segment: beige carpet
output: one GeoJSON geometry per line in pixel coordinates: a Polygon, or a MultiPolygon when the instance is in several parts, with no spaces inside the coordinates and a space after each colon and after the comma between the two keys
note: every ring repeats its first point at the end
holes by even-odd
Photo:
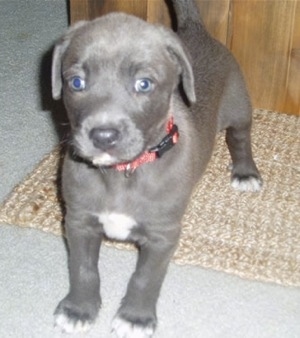
{"type": "MultiPolygon", "coordinates": [[[[173,261],[179,264],[190,264],[235,274],[245,278],[278,283],[285,285],[300,286],[300,118],[256,109],[254,113],[253,138],[253,147],[255,158],[264,180],[264,189],[258,193],[239,193],[230,188],[229,173],[226,169],[230,161],[229,155],[224,142],[224,134],[219,134],[213,157],[205,175],[197,187],[184,217],[181,240],[173,261]]],[[[59,148],[50,153],[28,177],[16,187],[8,198],[0,207],[0,222],[25,227],[35,228],[58,235],[62,235],[62,213],[57,195],[57,174],[60,162],[59,148]]],[[[130,245],[107,243],[122,249],[133,249],[130,245]]]]}

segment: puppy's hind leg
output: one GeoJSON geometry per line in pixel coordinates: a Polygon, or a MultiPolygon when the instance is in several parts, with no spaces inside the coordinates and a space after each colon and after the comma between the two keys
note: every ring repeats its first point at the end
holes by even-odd
{"type": "Polygon", "coordinates": [[[243,78],[239,71],[236,71],[231,74],[229,83],[224,94],[220,110],[220,124],[222,129],[226,129],[226,140],[232,160],[231,175],[231,183],[234,188],[240,191],[250,191],[254,192],[260,190],[262,186],[262,180],[252,156],[251,141],[252,108],[243,78]]]}
{"type": "Polygon", "coordinates": [[[231,181],[232,187],[240,191],[250,191],[254,192],[260,190],[262,186],[262,181],[258,170],[256,166],[252,156],[250,131],[251,127],[250,123],[244,126],[238,127],[229,127],[226,131],[226,141],[231,155],[232,161],[232,174],[231,181]]]}

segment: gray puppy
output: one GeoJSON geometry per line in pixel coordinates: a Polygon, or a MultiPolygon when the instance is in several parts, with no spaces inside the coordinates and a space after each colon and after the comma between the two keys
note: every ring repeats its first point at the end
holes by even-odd
{"type": "Polygon", "coordinates": [[[53,98],[59,99],[62,91],[72,131],[72,137],[63,168],[63,195],[66,205],[65,227],[69,249],[70,289],[68,294],[59,304],[55,313],[56,325],[66,332],[86,331],[95,320],[101,304],[98,265],[99,249],[103,237],[135,242],[140,250],[136,269],[129,282],[126,294],[112,324],[113,330],[118,337],[152,337],[157,323],[156,304],[170,260],[176,248],[180,236],[181,220],[193,189],[203,173],[211,156],[217,131],[226,129],[226,138],[232,159],[232,185],[239,190],[258,191],[262,182],[251,153],[250,133],[252,108],[239,67],[229,51],[210,36],[205,29],[199,17],[195,3],[190,0],[173,0],[178,20],[178,35],[161,26],[149,24],[135,17],[119,13],[113,13],[90,22],[80,22],[69,29],[55,47],[52,74],[53,98]]]}

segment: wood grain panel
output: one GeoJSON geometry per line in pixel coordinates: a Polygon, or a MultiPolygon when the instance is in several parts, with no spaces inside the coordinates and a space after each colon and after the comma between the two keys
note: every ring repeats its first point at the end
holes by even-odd
{"type": "Polygon", "coordinates": [[[231,0],[216,0],[212,1],[208,0],[197,0],[197,4],[198,4],[201,16],[209,32],[217,39],[226,45],[227,41],[228,29],[230,28],[228,24],[229,24],[230,7],[231,0]]]}
{"type": "Polygon", "coordinates": [[[103,2],[103,5],[99,14],[102,15],[110,12],[117,11],[126,12],[124,13],[132,14],[141,18],[145,20],[147,19],[147,0],[112,0],[106,1],[102,0],[99,2],[103,2]]]}
{"type": "Polygon", "coordinates": [[[291,45],[289,59],[290,63],[286,79],[286,98],[284,106],[284,111],[291,112],[300,116],[300,0],[296,4],[295,12],[293,20],[294,20],[294,29],[293,33],[291,37],[291,45]]]}
{"type": "Polygon", "coordinates": [[[79,20],[89,20],[114,11],[121,11],[126,13],[135,15],[143,19],[147,20],[147,0],[85,0],[70,0],[71,24],[79,20]]]}
{"type": "Polygon", "coordinates": [[[91,11],[90,5],[91,3],[87,0],[70,0],[70,23],[73,24],[78,21],[82,20],[86,20],[91,19],[90,13],[91,11]]]}
{"type": "MultiPolygon", "coordinates": [[[[230,5],[230,0],[216,0],[212,1],[208,0],[196,0],[202,17],[209,32],[216,38],[223,43],[226,44],[227,38],[229,9],[230,5]]],[[[153,23],[160,23],[170,27],[171,23],[170,14],[173,15],[172,8],[168,7],[165,1],[161,0],[148,0],[148,12],[147,21],[153,23]]]]}
{"type": "Polygon", "coordinates": [[[289,76],[291,69],[297,67],[298,61],[297,50],[292,53],[293,48],[292,43],[295,30],[296,1],[243,0],[245,1],[232,0],[232,33],[229,44],[230,48],[239,61],[247,79],[253,103],[255,107],[265,108],[290,113],[299,114],[299,94],[295,88],[296,86],[299,92],[299,84],[290,81],[289,76]],[[290,104],[289,95],[295,96],[293,100],[298,100],[298,103],[290,104]]]}
{"type": "Polygon", "coordinates": [[[171,19],[169,9],[166,2],[165,1],[157,0],[148,0],[148,4],[147,13],[148,11],[147,17],[147,21],[151,23],[158,23],[163,24],[169,27],[171,27],[171,19]]]}

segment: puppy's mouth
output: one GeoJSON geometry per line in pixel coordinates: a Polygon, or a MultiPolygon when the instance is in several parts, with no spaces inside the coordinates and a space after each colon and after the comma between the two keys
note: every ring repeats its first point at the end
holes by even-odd
{"type": "Polygon", "coordinates": [[[117,165],[131,162],[138,158],[142,153],[146,151],[144,142],[142,137],[135,139],[133,138],[124,140],[116,145],[106,150],[96,148],[92,142],[86,138],[76,138],[76,136],[73,140],[73,151],[76,157],[82,158],[83,160],[92,164],[97,167],[112,167],[117,165]]]}
{"type": "Polygon", "coordinates": [[[75,153],[80,157],[98,167],[106,167],[113,166],[118,164],[132,161],[137,157],[145,150],[146,144],[144,133],[137,128],[130,122],[124,123],[114,127],[104,127],[100,124],[97,126],[88,124],[89,120],[87,120],[81,127],[73,131],[72,140],[75,153]]]}
{"type": "Polygon", "coordinates": [[[119,162],[116,157],[113,156],[107,153],[104,153],[91,159],[91,161],[93,164],[93,165],[101,167],[102,166],[112,166],[118,163],[119,162]]]}
{"type": "Polygon", "coordinates": [[[111,167],[116,166],[120,164],[129,163],[133,161],[137,158],[144,152],[142,147],[138,152],[131,152],[129,149],[127,153],[124,149],[121,152],[117,149],[113,149],[104,152],[93,149],[89,152],[84,151],[80,146],[74,144],[73,151],[75,157],[79,157],[85,161],[90,163],[94,166],[99,167],[111,167]]]}
{"type": "Polygon", "coordinates": [[[71,146],[72,151],[71,154],[72,158],[80,162],[86,163],[98,168],[115,168],[120,171],[119,168],[122,166],[129,166],[142,156],[140,155],[147,153],[147,149],[143,152],[136,154],[126,158],[124,156],[120,157],[109,153],[108,152],[104,152],[100,154],[94,154],[94,155],[83,153],[77,146],[71,146]]]}

